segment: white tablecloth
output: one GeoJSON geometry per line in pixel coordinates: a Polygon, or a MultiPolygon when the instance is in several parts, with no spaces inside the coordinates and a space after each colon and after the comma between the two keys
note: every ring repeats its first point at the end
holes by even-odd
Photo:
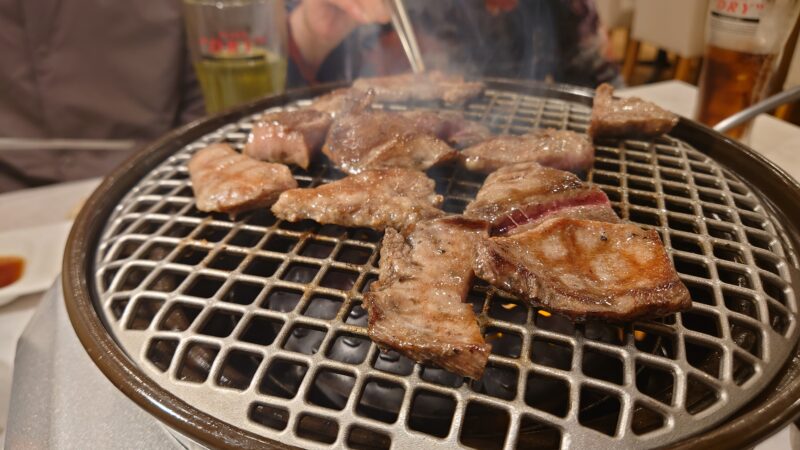
{"type": "MultiPolygon", "coordinates": [[[[89,180],[21,191],[0,195],[0,233],[26,229],[48,224],[54,224],[72,218],[83,200],[88,197],[99,183],[99,179],[89,180]]],[[[33,314],[41,299],[41,292],[27,295],[7,305],[0,307],[0,450],[3,446],[12,372],[17,340],[33,314]]],[[[57,273],[45,275],[55,280],[57,273]]],[[[41,239],[51,238],[57,241],[57,237],[48,236],[41,239]]],[[[52,255],[57,255],[62,252],[55,251],[52,255]]],[[[0,247],[0,254],[6,253],[0,247]]]]}
{"type": "MultiPolygon", "coordinates": [[[[59,222],[71,217],[84,199],[90,194],[99,183],[99,178],[84,181],[22,191],[0,195],[0,232],[59,222]]],[[[41,293],[27,296],[0,308],[0,448],[2,448],[11,372],[17,340],[31,317],[41,297],[41,293]]],[[[800,128],[763,114],[756,119],[750,142],[752,147],[776,163],[794,177],[800,180],[800,128]]],[[[697,95],[696,88],[683,82],[668,81],[619,91],[620,96],[635,95],[652,101],[683,116],[693,118],[697,95]]],[[[779,450],[791,448],[790,441],[795,443],[794,448],[800,448],[796,435],[788,427],[756,447],[759,450],[779,450]]]]}

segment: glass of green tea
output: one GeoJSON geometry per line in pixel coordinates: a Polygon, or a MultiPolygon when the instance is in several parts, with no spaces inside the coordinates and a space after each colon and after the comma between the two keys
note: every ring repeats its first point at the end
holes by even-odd
{"type": "Polygon", "coordinates": [[[287,65],[287,36],[286,13],[283,0],[183,0],[184,11],[188,41],[193,63],[202,89],[207,112],[216,113],[245,102],[268,95],[282,92],[285,88],[287,65]]]}

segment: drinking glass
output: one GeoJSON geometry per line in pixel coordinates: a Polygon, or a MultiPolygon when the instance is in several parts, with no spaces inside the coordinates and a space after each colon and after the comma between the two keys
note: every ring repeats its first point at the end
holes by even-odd
{"type": "Polygon", "coordinates": [[[286,13],[283,0],[183,0],[188,42],[194,67],[202,89],[207,112],[215,113],[259,97],[282,92],[285,88],[287,65],[287,36],[286,13]]]}
{"type": "MultiPolygon", "coordinates": [[[[699,98],[697,116],[699,121],[711,126],[761,100],[765,95],[780,59],[780,54],[789,36],[800,11],[800,0],[712,0],[709,5],[706,33],[706,51],[699,86],[699,98]]],[[[736,139],[747,140],[752,121],[729,130],[726,134],[736,139]]]]}

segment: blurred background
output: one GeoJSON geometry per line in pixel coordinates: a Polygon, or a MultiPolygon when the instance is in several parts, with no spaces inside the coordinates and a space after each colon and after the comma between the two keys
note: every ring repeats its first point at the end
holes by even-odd
{"type": "MultiPolygon", "coordinates": [[[[87,0],[65,3],[52,0],[0,0],[0,65],[0,188],[0,193],[103,176],[141,146],[186,123],[260,97],[303,86],[411,71],[409,37],[415,42],[425,68],[476,77],[495,76],[565,83],[592,88],[605,81],[619,88],[669,83],[659,90],[631,92],[710,125],[770,95],[800,85],[800,57],[796,56],[798,0],[561,0],[524,2],[517,0],[187,0],[143,0],[134,4],[87,0]]],[[[800,121],[796,106],[791,101],[768,112],[792,124],[800,121]]],[[[753,145],[750,126],[730,130],[729,135],[753,145]]]]}
{"type": "MultiPolygon", "coordinates": [[[[571,84],[591,89],[604,81],[617,87],[616,95],[641,97],[689,118],[701,119],[710,126],[775,93],[796,93],[800,84],[800,50],[797,45],[799,0],[145,0],[126,2],[103,0],[0,0],[0,212],[0,266],[14,267],[2,255],[23,255],[28,262],[25,278],[0,290],[0,445],[1,449],[17,340],[59,271],[65,240],[77,211],[106,174],[137,150],[174,129],[248,101],[300,87],[411,71],[414,51],[408,52],[411,34],[426,68],[459,73],[469,77],[497,76],[571,84]]],[[[800,178],[800,108],[792,95],[745,125],[728,131],[796,178],[800,178]]],[[[759,449],[788,448],[789,428],[785,428],[778,443],[760,445],[759,449]]],[[[794,448],[800,448],[794,427],[794,448]]]]}

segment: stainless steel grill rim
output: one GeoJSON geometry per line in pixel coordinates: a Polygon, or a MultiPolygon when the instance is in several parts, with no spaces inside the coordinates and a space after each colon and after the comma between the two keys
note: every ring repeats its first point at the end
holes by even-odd
{"type": "MultiPolygon", "coordinates": [[[[186,192],[184,161],[196,144],[177,154],[141,182],[117,208],[98,252],[98,280],[108,321],[123,345],[144,361],[157,339],[178,341],[173,357],[163,376],[154,365],[146,366],[149,375],[202,408],[208,392],[198,395],[197,387],[179,380],[180,363],[193,344],[219,349],[201,386],[221,395],[205,404],[216,415],[255,401],[292,410],[290,421],[300,425],[299,409],[342,424],[334,442],[344,444],[351,422],[384,432],[401,448],[420,438],[426,443],[458,444],[461,425],[473,405],[493,405],[508,414],[508,448],[525,420],[560,430],[562,444],[579,445],[604,439],[629,444],[662,444],[693,424],[692,433],[721,418],[719,410],[727,405],[730,413],[744,402],[734,379],[734,361],[754,369],[743,386],[750,389],[756,380],[768,381],[782,352],[769,346],[781,337],[764,320],[777,315],[786,319],[780,330],[787,337],[784,354],[796,337],[794,293],[788,288],[789,268],[785,258],[793,259],[758,201],[737,177],[720,169],[705,156],[678,141],[664,139],[653,144],[627,141],[615,146],[598,146],[597,165],[590,178],[606,190],[623,216],[658,229],[677,263],[684,261],[691,273],[698,265],[706,268],[706,276],[683,276],[690,288],[711,290],[715,305],[698,304],[692,312],[717,321],[719,337],[685,327],[681,315],[671,324],[642,324],[640,329],[656,335],[680,328],[679,338],[722,351],[718,378],[689,364],[678,343],[673,359],[640,352],[631,328],[616,345],[587,337],[585,328],[574,334],[526,326],[492,318],[491,308],[498,293],[484,288],[476,291],[490,298],[482,304],[489,328],[498,327],[521,337],[518,357],[492,355],[492,365],[516,370],[514,396],[509,399],[477,392],[486,387],[464,384],[455,389],[427,382],[418,366],[409,378],[370,370],[379,355],[373,344],[361,364],[344,364],[325,357],[341,331],[364,337],[364,329],[346,323],[347,315],[367,277],[375,273],[375,254],[361,268],[335,260],[343,248],[349,245],[375,250],[377,236],[313,237],[317,242],[334,244],[326,258],[312,258],[302,255],[311,237],[280,223],[254,225],[232,224],[224,218],[185,217],[191,211],[191,191],[186,192]],[[570,405],[582,404],[583,390],[600,392],[619,401],[619,425],[609,438],[584,426],[578,406],[570,407],[564,418],[535,408],[524,397],[523,388],[532,374],[567,382],[570,405]],[[230,304],[217,298],[203,300],[179,293],[190,289],[196,277],[225,279],[217,290],[221,294],[237,282],[268,283],[261,277],[243,273],[256,256],[282,258],[269,285],[302,290],[298,305],[288,314],[257,307],[269,294],[264,287],[248,306],[230,304]],[[452,432],[442,441],[407,429],[410,404],[419,387],[455,398],[452,432]],[[281,252],[242,249],[232,252],[246,256],[232,276],[209,267],[224,249],[212,242],[218,234],[225,244],[244,231],[267,233],[259,238],[258,248],[274,235],[298,239],[288,258],[281,252]],[[402,406],[393,425],[360,416],[356,408],[362,388],[368,386],[371,378],[392,382],[403,388],[402,406]],[[258,381],[276,356],[306,364],[310,369],[293,400],[285,401],[256,392],[258,381]],[[303,394],[323,367],[356,375],[352,393],[341,413],[309,403],[303,394]],[[242,394],[219,386],[219,377],[233,348],[263,356],[242,394]],[[674,375],[673,400],[666,405],[640,392],[635,379],[637,363],[674,375]],[[309,356],[275,349],[286,343],[295,322],[331,330],[323,336],[319,351],[309,356]],[[565,344],[572,350],[569,370],[525,363],[537,338],[565,344]],[[692,418],[680,413],[689,376],[719,392],[719,400],[692,418]],[[241,341],[247,323],[255,316],[287,322],[273,338],[270,350],[241,341]],[[636,404],[667,415],[664,427],[653,433],[637,436],[629,430],[636,404]],[[156,329],[178,303],[203,308],[188,331],[176,332],[156,329]],[[312,299],[311,290],[343,301],[333,322],[302,316],[312,299]],[[601,374],[580,372],[587,354],[616,358],[623,371],[622,381],[604,379],[601,374]],[[217,307],[242,316],[226,337],[196,334],[212,317],[217,307]],[[311,287],[278,280],[290,271],[292,263],[317,264],[320,268],[311,280],[311,287]],[[355,290],[343,295],[341,290],[323,286],[325,274],[334,269],[356,273],[355,290]],[[723,292],[731,292],[756,303],[758,321],[729,309],[723,292]],[[172,262],[189,243],[210,251],[200,268],[172,262]],[[179,221],[195,228],[188,237],[167,236],[125,249],[126,245],[154,234],[166,234],[179,221]],[[733,325],[759,331],[743,336],[756,339],[755,355],[746,352],[734,340],[733,325]],[[144,278],[132,292],[116,292],[132,267],[144,267],[144,278]],[[156,278],[169,269],[187,275],[180,286],[158,287],[156,278]],[[768,298],[760,283],[764,281],[782,286],[786,304],[768,298]],[[127,330],[142,327],[134,320],[148,303],[156,313],[147,319],[146,332],[127,330]],[[715,261],[717,248],[740,255],[729,262],[715,261]],[[104,279],[111,280],[110,294],[102,293],[104,279]],[[206,229],[212,243],[197,242],[206,229]],[[159,254],[152,248],[162,244],[169,252],[159,254]],[[694,209],[690,215],[671,203],[694,209]],[[161,208],[171,204],[169,214],[159,215],[161,208]],[[771,276],[756,263],[778,272],[771,276]],[[678,178],[688,169],[693,173],[684,180],[678,178]],[[688,251],[692,241],[701,252],[688,251]],[[114,264],[122,251],[122,264],[114,264]]],[[[585,130],[588,109],[554,100],[531,99],[494,90],[487,105],[471,104],[467,114],[487,122],[498,131],[520,132],[533,123],[585,130]],[[497,123],[497,117],[511,119],[497,123]]],[[[462,208],[479,186],[479,181],[445,175],[446,209],[462,208]]],[[[205,143],[224,137],[241,143],[248,123],[231,124],[206,137],[205,143]]],[[[297,427],[290,425],[272,436],[294,438],[297,427]]],[[[301,184],[318,183],[326,174],[299,177],[301,184]]],[[[264,433],[265,428],[228,420],[246,429],[264,433]]],[[[544,317],[526,308],[526,323],[544,317]]],[[[288,441],[309,446],[310,440],[288,441]]]]}

